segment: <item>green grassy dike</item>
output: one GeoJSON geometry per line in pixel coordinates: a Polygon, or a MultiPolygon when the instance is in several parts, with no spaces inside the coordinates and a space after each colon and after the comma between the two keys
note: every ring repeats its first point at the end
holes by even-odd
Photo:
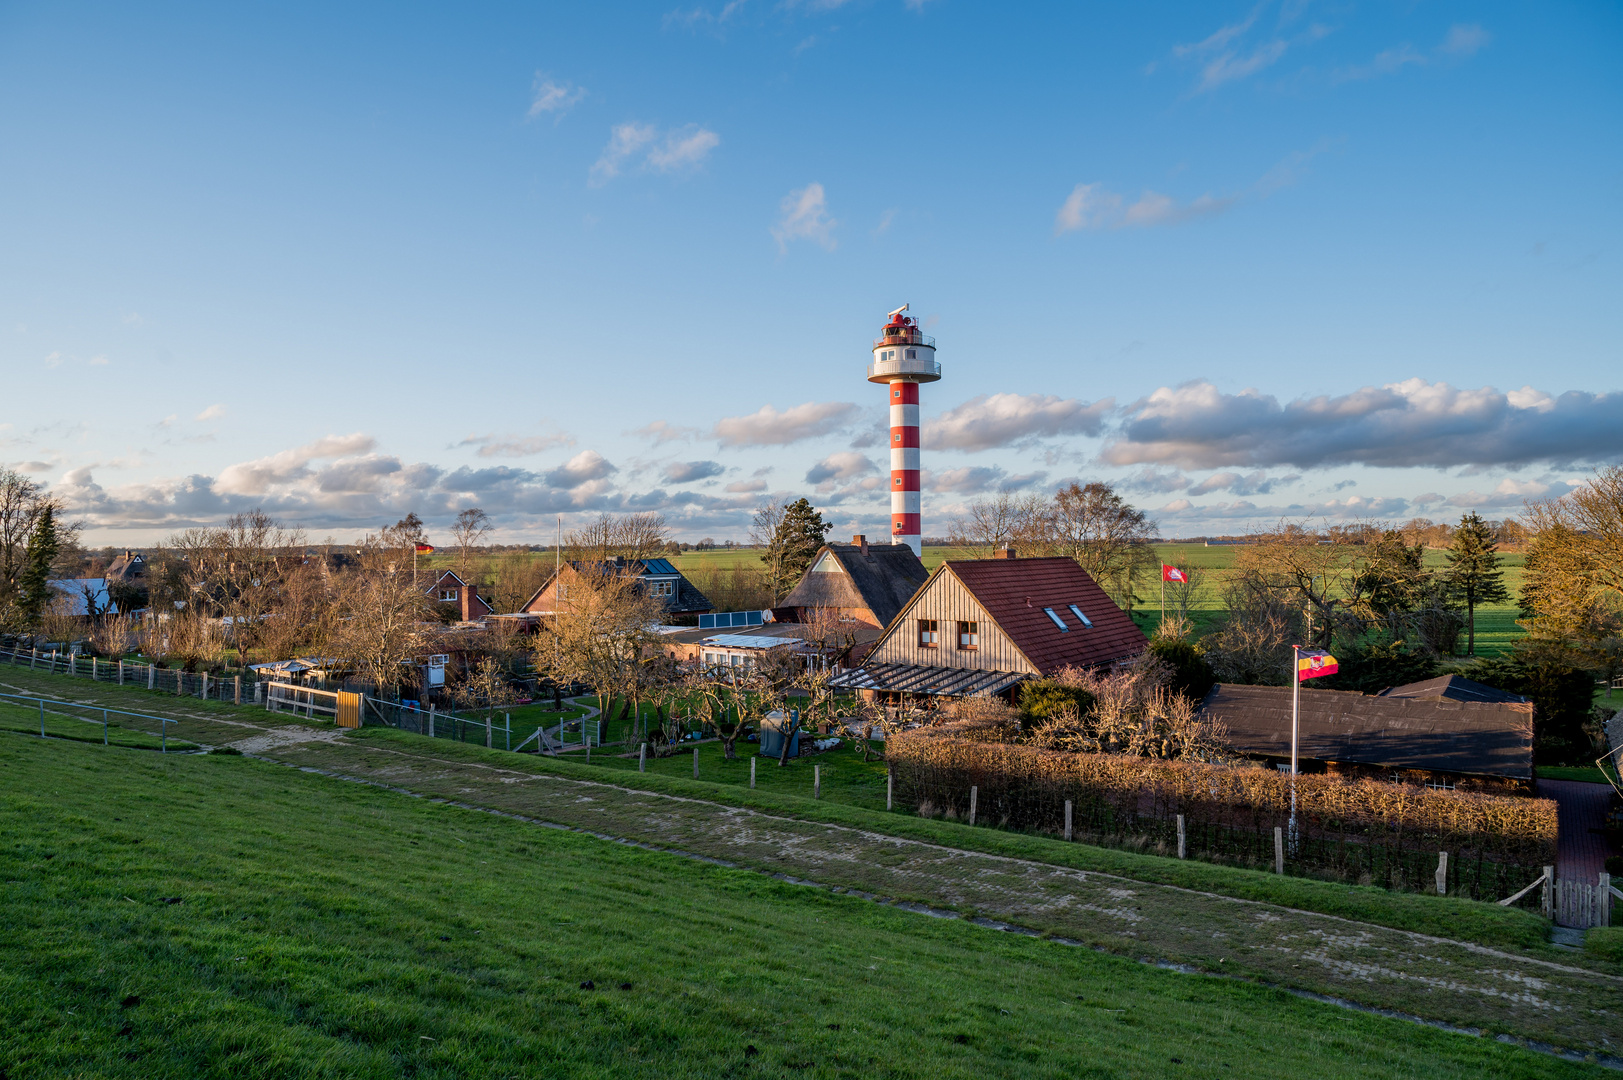
{"type": "Polygon", "coordinates": [[[500,754],[469,746],[432,744],[385,728],[367,728],[351,738],[378,741],[451,760],[476,761],[503,768],[576,777],[867,830],[963,850],[1006,856],[1263,902],[1494,947],[1548,951],[1549,922],[1531,911],[1482,902],[1350,885],[1107,848],[996,828],[921,818],[905,811],[884,812],[884,767],[845,748],[817,758],[823,765],[824,799],[812,800],[812,760],[803,759],[782,770],[768,758],[757,763],[757,789],[748,789],[748,750],[740,743],[740,760],[724,762],[719,744],[701,746],[700,781],[692,780],[692,750],[649,763],[650,772],[638,773],[636,759],[594,753],[591,766],[574,754],[564,757],[500,754]]]}
{"type": "Polygon", "coordinates": [[[1251,984],[1171,973],[1120,958],[934,919],[702,863],[516,822],[229,755],[173,755],[0,734],[0,865],[0,1069],[6,1077],[462,1077],[551,1076],[1156,1077],[1181,1074],[1274,1077],[1557,1077],[1587,1074],[1590,1069],[1496,1043],[1324,1006],[1251,984]]]}

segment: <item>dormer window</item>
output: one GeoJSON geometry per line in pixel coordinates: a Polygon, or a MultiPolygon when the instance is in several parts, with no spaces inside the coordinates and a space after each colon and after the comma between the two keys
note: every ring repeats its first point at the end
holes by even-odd
{"type": "Polygon", "coordinates": [[[1046,607],[1042,610],[1062,632],[1068,632],[1069,628],[1060,616],[1052,607],[1046,607]]]}

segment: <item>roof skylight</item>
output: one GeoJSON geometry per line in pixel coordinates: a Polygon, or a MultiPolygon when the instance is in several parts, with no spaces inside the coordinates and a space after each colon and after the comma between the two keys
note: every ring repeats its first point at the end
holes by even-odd
{"type": "Polygon", "coordinates": [[[1076,604],[1069,604],[1069,609],[1081,622],[1085,627],[1092,628],[1093,625],[1091,621],[1080,609],[1076,604]]]}
{"type": "Polygon", "coordinates": [[[1045,613],[1062,632],[1068,632],[1069,628],[1060,616],[1050,606],[1043,609],[1045,613]]]}

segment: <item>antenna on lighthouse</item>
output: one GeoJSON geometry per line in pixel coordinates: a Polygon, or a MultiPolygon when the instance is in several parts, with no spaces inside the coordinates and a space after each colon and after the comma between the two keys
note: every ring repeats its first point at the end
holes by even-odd
{"type": "Polygon", "coordinates": [[[889,312],[887,317],[892,318],[910,309],[910,304],[905,303],[900,307],[889,312]]]}

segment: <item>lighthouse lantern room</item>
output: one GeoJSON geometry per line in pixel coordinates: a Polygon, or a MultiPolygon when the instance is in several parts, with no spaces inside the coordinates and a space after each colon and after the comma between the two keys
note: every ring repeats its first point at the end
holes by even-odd
{"type": "Polygon", "coordinates": [[[940,366],[935,359],[935,339],[920,332],[916,319],[906,315],[910,305],[892,311],[880,337],[873,342],[872,363],[868,369],[868,380],[889,387],[892,542],[911,546],[916,554],[922,555],[919,468],[919,385],[940,380],[940,366]]]}

